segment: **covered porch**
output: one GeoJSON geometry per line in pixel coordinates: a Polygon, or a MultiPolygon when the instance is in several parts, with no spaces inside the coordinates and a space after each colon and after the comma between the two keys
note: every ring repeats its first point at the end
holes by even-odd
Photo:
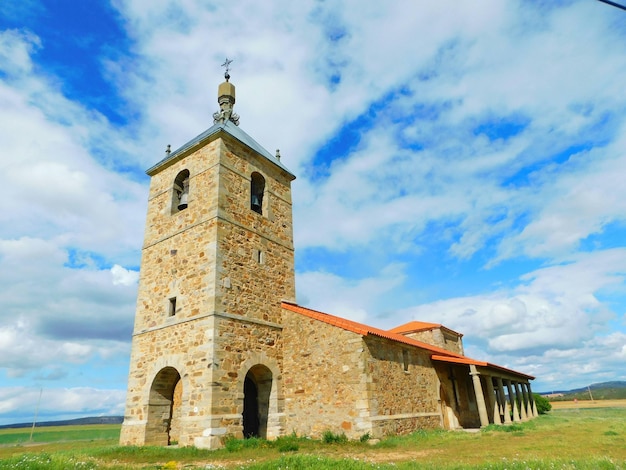
{"type": "Polygon", "coordinates": [[[439,376],[443,426],[448,429],[484,427],[490,424],[503,425],[530,420],[538,416],[537,408],[533,396],[530,382],[534,377],[499,366],[465,357],[437,355],[432,355],[431,358],[439,376]]]}

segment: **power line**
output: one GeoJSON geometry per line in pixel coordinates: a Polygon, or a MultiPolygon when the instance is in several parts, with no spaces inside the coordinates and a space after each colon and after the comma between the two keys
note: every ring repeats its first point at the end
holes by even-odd
{"type": "Polygon", "coordinates": [[[606,4],[610,5],[623,10],[626,11],[626,5],[624,5],[608,0],[597,0],[599,1],[606,4]]]}

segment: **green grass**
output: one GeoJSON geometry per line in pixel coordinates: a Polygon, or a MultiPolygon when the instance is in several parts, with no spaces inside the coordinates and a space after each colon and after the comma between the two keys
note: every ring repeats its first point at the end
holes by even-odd
{"type": "MultiPolygon", "coordinates": [[[[257,470],[272,469],[343,469],[347,470],[376,469],[433,469],[452,470],[485,469],[506,470],[561,469],[626,469],[626,408],[557,410],[531,421],[506,427],[490,426],[477,433],[439,431],[419,431],[407,436],[393,436],[380,441],[366,440],[346,441],[336,435],[326,437],[328,442],[290,435],[271,442],[259,439],[227,440],[225,449],[209,451],[194,448],[152,447],[121,447],[116,445],[119,426],[88,426],[66,427],[67,432],[52,428],[45,433],[48,444],[12,444],[0,446],[0,470],[11,469],[37,470],[41,468],[56,470],[93,469],[175,469],[180,470],[219,469],[257,470]]],[[[30,430],[5,430],[0,433],[0,439],[14,439],[17,434],[28,437],[30,430]]]]}
{"type": "MultiPolygon", "coordinates": [[[[65,426],[43,427],[36,427],[32,436],[32,442],[48,442],[69,441],[88,440],[119,439],[120,431],[120,425],[116,424],[110,425],[87,425],[65,426]]],[[[0,429],[0,445],[5,444],[14,444],[30,442],[31,428],[19,428],[15,429],[0,429]]]]}

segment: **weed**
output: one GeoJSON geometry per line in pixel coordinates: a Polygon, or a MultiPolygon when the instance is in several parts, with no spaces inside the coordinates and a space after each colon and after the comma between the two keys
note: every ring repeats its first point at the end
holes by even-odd
{"type": "Polygon", "coordinates": [[[322,442],[329,444],[337,444],[346,443],[348,440],[344,433],[336,434],[329,430],[323,432],[322,438],[322,442]]]}
{"type": "Polygon", "coordinates": [[[295,435],[287,436],[277,438],[273,445],[277,448],[279,452],[294,452],[299,450],[299,445],[298,438],[295,435]]]}
{"type": "Polygon", "coordinates": [[[493,431],[498,432],[512,433],[523,432],[524,428],[521,424],[500,425],[491,424],[482,429],[483,432],[489,432],[493,431]]]}
{"type": "Polygon", "coordinates": [[[243,447],[243,440],[230,437],[229,437],[224,440],[224,445],[225,449],[229,452],[236,452],[242,449],[243,447]]]}

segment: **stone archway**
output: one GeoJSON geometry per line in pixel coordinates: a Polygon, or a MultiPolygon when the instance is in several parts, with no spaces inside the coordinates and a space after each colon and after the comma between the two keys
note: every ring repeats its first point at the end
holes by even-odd
{"type": "Polygon", "coordinates": [[[174,367],[165,367],[156,374],[150,389],[148,407],[148,417],[146,427],[145,440],[145,444],[150,445],[158,445],[167,446],[178,440],[180,429],[182,386],[181,378],[179,373],[174,367]]]}
{"type": "Polygon", "coordinates": [[[267,439],[268,416],[270,407],[270,397],[272,390],[273,375],[271,370],[263,365],[259,364],[250,368],[245,377],[243,386],[244,390],[244,403],[242,416],[243,420],[243,434],[245,438],[256,437],[267,439]]]}

